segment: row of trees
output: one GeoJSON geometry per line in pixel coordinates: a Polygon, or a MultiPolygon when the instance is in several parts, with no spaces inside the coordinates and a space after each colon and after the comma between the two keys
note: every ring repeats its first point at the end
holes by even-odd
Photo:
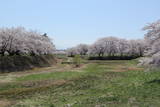
{"type": "Polygon", "coordinates": [[[67,52],[68,56],[82,55],[86,55],[88,53],[89,47],[88,45],[84,44],[80,44],[78,45],[75,47],[74,47],[67,49],[67,52]]]}
{"type": "Polygon", "coordinates": [[[67,51],[67,52],[69,56],[73,56],[77,54],[82,55],[87,55],[87,54],[91,56],[96,56],[98,55],[99,57],[108,56],[116,56],[114,55],[123,56],[127,55],[130,56],[143,56],[144,50],[146,45],[145,44],[144,40],[127,40],[119,38],[113,37],[104,37],[106,38],[102,38],[98,40],[94,43],[92,45],[88,45],[82,44],[75,46],[77,47],[69,48],[67,51]]]}
{"type": "MultiPolygon", "coordinates": [[[[89,45],[84,44],[80,44],[75,47],[67,49],[67,52],[69,56],[80,55],[86,55],[103,57],[104,56],[133,56],[141,57],[142,56],[147,56],[141,60],[141,64],[145,65],[148,64],[159,66],[160,64],[160,20],[157,21],[152,23],[144,27],[145,28],[143,29],[147,31],[143,40],[127,40],[119,38],[113,37],[107,37],[101,38],[94,42],[93,44],[89,45]]],[[[0,55],[3,56],[6,54],[13,55],[19,55],[26,54],[33,55],[50,54],[54,53],[55,49],[55,47],[51,40],[47,35],[48,34],[41,34],[35,31],[28,31],[24,28],[22,27],[18,27],[16,28],[0,28],[0,55]]]]}
{"type": "Polygon", "coordinates": [[[98,40],[94,43],[90,45],[81,44],[75,47],[68,49],[67,52],[69,56],[73,56],[77,54],[82,55],[86,55],[97,56],[102,57],[106,55],[109,56],[113,56],[117,55],[122,56],[126,55],[131,56],[135,56],[139,57],[143,56],[145,57],[140,60],[141,63],[139,64],[143,65],[147,65],[160,66],[160,20],[157,21],[150,24],[149,24],[143,28],[147,33],[146,32],[145,36],[143,40],[127,40],[119,38],[113,37],[108,37],[102,38],[98,40]]]}
{"type": "Polygon", "coordinates": [[[35,31],[27,31],[25,28],[21,27],[13,28],[15,27],[11,28],[0,28],[0,55],[3,56],[6,54],[13,55],[15,55],[28,54],[33,55],[50,54],[54,52],[55,48],[54,44],[52,43],[50,38],[46,35],[48,34],[43,34],[43,35],[35,31]]]}

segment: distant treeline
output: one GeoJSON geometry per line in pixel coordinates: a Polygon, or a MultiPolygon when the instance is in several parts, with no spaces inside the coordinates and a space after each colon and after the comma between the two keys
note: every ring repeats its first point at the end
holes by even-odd
{"type": "Polygon", "coordinates": [[[119,38],[113,37],[103,37],[105,38],[101,38],[94,42],[93,44],[89,45],[84,44],[80,44],[74,47],[68,49],[67,52],[68,56],[72,56],[72,57],[78,54],[78,55],[85,56],[85,55],[90,57],[88,58],[91,60],[116,60],[120,59],[124,60],[137,58],[138,57],[142,57],[144,54],[145,48],[146,50],[146,45],[144,40],[127,40],[119,38]]]}

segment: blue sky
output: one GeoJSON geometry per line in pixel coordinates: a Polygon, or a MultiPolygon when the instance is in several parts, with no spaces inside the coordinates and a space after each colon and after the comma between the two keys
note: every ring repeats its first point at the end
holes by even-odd
{"type": "Polygon", "coordinates": [[[0,27],[11,27],[22,26],[28,29],[32,29],[37,30],[41,32],[46,32],[53,40],[57,48],[62,49],[74,46],[80,43],[85,43],[89,44],[93,43],[97,39],[103,37],[110,36],[114,36],[128,39],[132,39],[143,38],[144,32],[141,30],[143,26],[150,22],[156,21],[156,20],[160,19],[160,0],[0,0],[0,27]]]}

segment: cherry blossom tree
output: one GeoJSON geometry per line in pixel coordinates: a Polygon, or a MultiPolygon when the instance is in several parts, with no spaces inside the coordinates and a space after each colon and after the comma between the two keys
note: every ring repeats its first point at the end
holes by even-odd
{"type": "Polygon", "coordinates": [[[127,54],[127,50],[129,47],[128,41],[124,39],[118,39],[117,44],[117,50],[119,55],[122,56],[127,54]]]}
{"type": "Polygon", "coordinates": [[[95,43],[90,46],[89,49],[88,54],[91,55],[98,55],[99,57],[101,56],[103,57],[105,55],[114,57],[112,56],[116,55],[121,56],[121,57],[125,55],[130,56],[135,56],[139,57],[143,56],[145,48],[146,48],[145,41],[143,40],[127,40],[119,38],[113,37],[106,37],[104,38],[98,39],[95,43]]]}
{"type": "Polygon", "coordinates": [[[86,55],[88,51],[88,45],[84,44],[80,44],[75,47],[75,48],[77,52],[77,54],[82,55],[86,55]]]}
{"type": "Polygon", "coordinates": [[[76,55],[77,53],[77,49],[74,47],[70,48],[69,47],[66,51],[68,56],[71,56],[72,57],[76,55]]]}
{"type": "Polygon", "coordinates": [[[147,25],[148,26],[145,26],[143,30],[147,31],[147,33],[145,35],[145,39],[147,47],[146,54],[145,53],[146,57],[145,58],[141,60],[141,64],[144,65],[148,65],[159,66],[160,64],[160,20],[157,21],[152,23],[147,25]]]}
{"type": "Polygon", "coordinates": [[[89,50],[89,54],[97,54],[99,56],[105,56],[103,55],[113,56],[118,52],[117,43],[118,43],[118,39],[114,37],[104,37],[106,38],[102,38],[98,40],[92,45],[91,45],[89,50]]]}
{"type": "Polygon", "coordinates": [[[46,35],[42,35],[39,33],[35,31],[28,31],[24,29],[26,28],[20,27],[16,27],[18,28],[11,27],[13,28],[1,28],[0,31],[0,53],[3,57],[5,53],[9,53],[7,54],[11,55],[29,54],[33,55],[50,54],[52,54],[55,49],[55,47],[50,38],[46,35]]]}
{"type": "Polygon", "coordinates": [[[96,42],[89,47],[88,54],[91,55],[98,55],[99,57],[104,55],[105,53],[105,48],[101,42],[98,41],[96,42]]]}

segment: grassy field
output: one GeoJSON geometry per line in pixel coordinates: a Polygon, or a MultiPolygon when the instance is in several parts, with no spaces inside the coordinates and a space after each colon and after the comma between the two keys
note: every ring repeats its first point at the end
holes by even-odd
{"type": "Polygon", "coordinates": [[[16,72],[10,73],[0,74],[0,107],[160,107],[160,73],[158,70],[153,72],[145,72],[145,68],[139,67],[138,68],[136,60],[124,61],[126,60],[120,61],[113,60],[115,61],[92,61],[87,64],[85,64],[80,68],[73,68],[72,66],[63,64],[59,64],[55,66],[46,68],[36,69],[30,71],[22,72],[16,72]]]}

